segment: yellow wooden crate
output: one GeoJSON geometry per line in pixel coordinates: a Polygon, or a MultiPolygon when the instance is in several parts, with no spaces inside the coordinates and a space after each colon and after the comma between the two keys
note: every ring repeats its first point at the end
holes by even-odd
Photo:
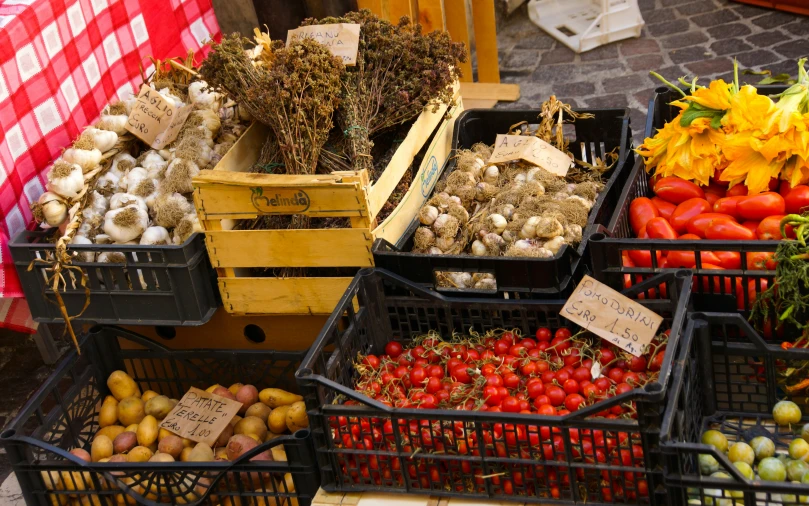
{"type": "Polygon", "coordinates": [[[275,175],[248,172],[257,160],[263,143],[269,133],[267,127],[257,123],[252,125],[213,170],[204,172],[194,178],[194,200],[199,217],[206,234],[206,244],[212,264],[217,270],[219,287],[226,311],[235,314],[331,314],[353,277],[258,277],[250,275],[250,268],[323,267],[344,267],[359,268],[373,266],[372,245],[375,238],[383,238],[394,244],[401,238],[430,194],[450,153],[455,120],[464,109],[456,88],[457,106],[426,109],[417,119],[378,180],[371,185],[367,170],[336,172],[329,175],[275,175]],[[250,230],[233,230],[236,220],[253,219],[261,215],[306,215],[312,217],[349,217],[352,228],[334,229],[250,230]],[[410,189],[393,212],[381,224],[375,219],[418,153],[427,144],[428,148],[410,189]]]}

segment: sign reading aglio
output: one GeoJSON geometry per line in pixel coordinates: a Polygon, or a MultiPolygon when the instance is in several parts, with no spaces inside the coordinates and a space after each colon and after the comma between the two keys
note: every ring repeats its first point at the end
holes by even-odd
{"type": "Polygon", "coordinates": [[[126,130],[133,134],[154,149],[162,149],[175,140],[188,117],[192,111],[193,105],[178,107],[171,101],[149,86],[144,83],[141,88],[136,102],[129,116],[125,126],[126,130]]]}

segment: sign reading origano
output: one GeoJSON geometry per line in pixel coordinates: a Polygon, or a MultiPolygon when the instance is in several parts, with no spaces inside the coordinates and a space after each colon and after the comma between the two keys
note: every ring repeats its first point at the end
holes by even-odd
{"type": "Polygon", "coordinates": [[[308,194],[302,190],[273,190],[272,193],[264,193],[263,187],[253,187],[251,190],[251,200],[256,210],[263,214],[296,214],[304,212],[309,209],[311,202],[308,194]]]}

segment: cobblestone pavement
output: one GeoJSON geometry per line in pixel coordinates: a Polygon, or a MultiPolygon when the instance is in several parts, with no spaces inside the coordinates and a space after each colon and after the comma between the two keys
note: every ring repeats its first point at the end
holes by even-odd
{"type": "MultiPolygon", "coordinates": [[[[711,78],[721,77],[731,80],[733,59],[737,59],[741,69],[770,70],[775,74],[788,73],[794,77],[797,72],[797,59],[809,55],[809,17],[749,6],[724,0],[637,0],[646,24],[640,37],[612,43],[578,55],[543,31],[529,20],[525,4],[505,21],[498,33],[502,82],[521,83],[521,100],[513,103],[501,103],[498,107],[513,108],[536,107],[553,92],[559,98],[578,107],[629,107],[636,145],[641,139],[648,103],[660,83],[648,73],[652,69],[671,81],[683,76],[698,76],[704,85],[711,78]]],[[[740,79],[755,84],[762,76],[744,75],[740,79]]]]}

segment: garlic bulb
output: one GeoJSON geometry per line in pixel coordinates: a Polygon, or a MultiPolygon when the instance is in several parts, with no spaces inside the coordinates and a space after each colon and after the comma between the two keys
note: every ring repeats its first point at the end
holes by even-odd
{"type": "Polygon", "coordinates": [[[155,179],[162,179],[164,171],[165,171],[169,163],[156,151],[152,150],[142,157],[140,164],[140,166],[147,170],[148,174],[148,177],[155,179]]]}
{"type": "Polygon", "coordinates": [[[566,186],[566,192],[572,195],[576,188],[576,184],[572,183],[568,183],[566,186]]]}
{"type": "Polygon", "coordinates": [[[421,226],[417,229],[414,235],[414,243],[415,247],[419,249],[424,250],[435,244],[436,237],[433,231],[428,227],[421,226]]]}
{"type": "Polygon", "coordinates": [[[167,229],[159,226],[153,226],[146,229],[142,235],[139,244],[142,245],[158,245],[171,244],[171,238],[167,229]]]}
{"type": "MultiPolygon", "coordinates": [[[[56,227],[60,225],[67,219],[68,209],[66,202],[58,194],[51,192],[44,192],[39,198],[37,204],[41,213],[41,217],[40,221],[43,221],[52,227],[56,227]]],[[[35,216],[38,214],[35,210],[35,216]]]]}
{"type": "Polygon", "coordinates": [[[476,241],[472,243],[472,254],[478,257],[485,257],[487,252],[486,249],[486,245],[481,242],[476,240],[476,241]]]}
{"type": "Polygon", "coordinates": [[[536,230],[540,220],[540,218],[535,216],[528,219],[523,225],[521,229],[519,234],[522,239],[530,239],[536,237],[536,230]]]}
{"type": "Polygon", "coordinates": [[[435,255],[439,255],[443,254],[443,251],[439,248],[435,246],[431,246],[427,252],[427,254],[435,255]]]}
{"type": "Polygon", "coordinates": [[[495,254],[499,254],[506,246],[505,242],[502,237],[497,234],[493,233],[488,233],[483,237],[482,242],[487,249],[489,253],[495,254]]]}
{"type": "Polygon", "coordinates": [[[119,184],[120,180],[119,176],[115,174],[112,170],[108,170],[108,171],[99,177],[96,181],[96,186],[97,190],[107,193],[112,193],[116,192],[119,188],[119,184]]]}
{"type": "Polygon", "coordinates": [[[526,178],[526,174],[524,173],[519,173],[514,177],[513,181],[516,187],[517,186],[521,186],[525,184],[527,180],[526,178]]]}
{"type": "Polygon", "coordinates": [[[195,211],[192,211],[184,216],[174,230],[174,234],[172,240],[174,244],[178,245],[183,244],[194,232],[203,232],[203,230],[195,211]]]}
{"type": "MultiPolygon", "coordinates": [[[[91,251],[83,251],[81,252],[73,251],[73,254],[77,260],[84,262],[93,262],[95,257],[95,253],[91,251]]],[[[86,237],[82,235],[75,235],[71,241],[71,244],[78,245],[93,245],[92,241],[86,237]]]]}
{"type": "Polygon", "coordinates": [[[88,206],[85,210],[89,209],[93,211],[97,214],[104,214],[108,209],[109,203],[107,199],[97,191],[93,191],[88,202],[88,206]]]}
{"type": "Polygon", "coordinates": [[[237,110],[239,117],[240,121],[244,122],[245,123],[252,122],[253,118],[249,111],[246,107],[240,106],[237,105],[237,110]]]}
{"type": "Polygon", "coordinates": [[[199,174],[200,170],[198,165],[192,161],[175,158],[168,166],[164,174],[165,178],[161,191],[176,193],[189,193],[193,192],[192,178],[199,174]]]}
{"type": "Polygon", "coordinates": [[[48,188],[51,192],[55,193],[67,199],[71,199],[75,198],[80,194],[84,187],[84,178],[82,169],[80,165],[67,162],[66,160],[57,160],[48,176],[49,179],[48,188]]]}
{"type": "Polygon", "coordinates": [[[125,108],[127,115],[131,114],[132,111],[137,103],[137,96],[132,95],[129,99],[123,100],[122,102],[125,108]]]}
{"type": "Polygon", "coordinates": [[[89,172],[99,165],[102,155],[101,150],[94,148],[89,150],[73,148],[67,148],[62,155],[62,159],[67,162],[78,165],[85,172],[89,172]]]}
{"type": "Polygon", "coordinates": [[[168,87],[157,90],[167,101],[173,102],[176,107],[180,107],[186,105],[180,98],[173,94],[172,94],[170,89],[168,87]]]}
{"type": "Polygon", "coordinates": [[[537,167],[536,167],[529,169],[526,174],[526,181],[531,181],[535,180],[538,175],[539,174],[541,169],[537,167]]]}
{"type": "Polygon", "coordinates": [[[535,233],[536,237],[546,239],[564,235],[564,228],[560,222],[556,218],[552,218],[543,216],[539,218],[535,228],[535,233]]]}
{"type": "Polygon", "coordinates": [[[581,242],[582,238],[582,226],[575,224],[570,224],[565,227],[564,239],[566,243],[576,243],[581,242]]]}
{"type": "Polygon", "coordinates": [[[497,288],[496,280],[492,278],[484,278],[475,283],[473,287],[474,289],[483,290],[496,290],[497,288]]]}
{"type": "Polygon", "coordinates": [[[98,129],[93,127],[91,127],[84,131],[91,136],[96,149],[103,153],[113,148],[118,140],[118,135],[114,131],[98,129]]]}
{"type": "Polygon", "coordinates": [[[175,149],[173,148],[166,148],[162,149],[157,151],[157,152],[167,163],[174,159],[174,155],[175,149]]]}
{"type": "Polygon", "coordinates": [[[467,272],[450,272],[447,276],[452,284],[457,288],[470,288],[472,285],[472,275],[467,272]]]}
{"type": "Polygon", "coordinates": [[[499,214],[495,214],[488,215],[486,222],[488,228],[498,235],[502,234],[506,227],[508,223],[505,217],[499,214]]]}
{"type": "Polygon", "coordinates": [[[454,238],[458,231],[460,222],[457,218],[449,214],[442,214],[437,218],[433,224],[433,229],[439,237],[452,237],[454,238]]]}
{"type": "Polygon", "coordinates": [[[495,184],[499,178],[500,172],[497,166],[492,165],[486,168],[483,174],[483,182],[491,184],[495,184]]]}
{"type": "Polygon", "coordinates": [[[121,178],[118,185],[120,189],[128,192],[134,190],[140,183],[142,181],[148,177],[147,170],[142,167],[136,167],[128,171],[125,176],[121,178]]]}
{"type": "Polygon", "coordinates": [[[450,251],[455,244],[454,237],[439,237],[435,240],[435,245],[444,252],[450,251]]]}
{"type": "Polygon", "coordinates": [[[106,174],[113,173],[117,178],[116,180],[121,178],[131,169],[137,166],[137,160],[132,156],[127,153],[120,153],[113,158],[113,161],[110,167],[106,174]]]}
{"type": "Polygon", "coordinates": [[[97,234],[95,237],[95,243],[98,244],[111,244],[112,240],[110,236],[106,234],[97,234]]]}
{"type": "Polygon", "coordinates": [[[580,204],[588,210],[589,210],[594,206],[593,202],[582,197],[578,196],[570,196],[565,199],[567,201],[576,202],[580,204]]]}
{"type": "Polygon", "coordinates": [[[449,199],[450,201],[450,205],[455,204],[459,205],[457,206],[462,206],[463,202],[462,202],[461,198],[456,195],[451,195],[449,199]]]}
{"type": "Polygon", "coordinates": [[[514,232],[509,230],[505,230],[501,235],[501,237],[507,242],[505,243],[510,243],[514,242],[519,239],[518,238],[518,234],[514,232]]]}
{"type": "Polygon", "coordinates": [[[116,210],[130,205],[134,205],[144,212],[148,210],[148,207],[143,198],[132,194],[124,193],[116,193],[110,198],[109,205],[109,210],[116,210]]]}
{"type": "Polygon", "coordinates": [[[188,87],[188,94],[190,102],[198,108],[204,108],[213,112],[218,110],[220,105],[222,96],[212,90],[208,89],[208,85],[205,81],[199,80],[191,83],[188,87]]]}
{"type": "Polygon", "coordinates": [[[514,242],[512,246],[513,249],[527,251],[531,250],[534,246],[532,242],[526,239],[521,239],[514,242]]]}
{"type": "Polygon", "coordinates": [[[203,129],[208,131],[215,135],[221,130],[221,122],[218,115],[211,110],[207,109],[194,111],[191,115],[198,117],[201,121],[200,127],[203,129]]]}
{"type": "Polygon", "coordinates": [[[544,243],[543,248],[544,248],[550,251],[555,255],[565,243],[565,239],[561,236],[557,236],[544,243]]]}
{"type": "Polygon", "coordinates": [[[512,219],[514,212],[515,208],[512,204],[507,204],[502,207],[501,211],[501,215],[507,220],[508,220],[512,219]]]}
{"type": "Polygon", "coordinates": [[[103,252],[99,253],[97,262],[101,263],[126,263],[126,257],[122,253],[116,252],[103,252]]]}
{"type": "Polygon", "coordinates": [[[419,212],[419,219],[422,224],[429,226],[433,224],[439,216],[439,212],[437,208],[433,206],[428,205],[423,207],[419,212]]]}
{"type": "Polygon", "coordinates": [[[109,211],[105,214],[103,230],[115,243],[122,243],[134,240],[142,234],[148,226],[149,219],[147,212],[136,205],[129,205],[129,206],[109,211]]]}
{"type": "Polygon", "coordinates": [[[145,178],[130,192],[134,195],[142,198],[149,209],[152,209],[155,201],[158,195],[157,189],[159,184],[156,179],[145,178]]]}
{"type": "Polygon", "coordinates": [[[119,135],[126,133],[126,126],[128,119],[127,115],[117,115],[102,115],[100,120],[97,125],[97,128],[114,132],[119,135]]]}
{"type": "Polygon", "coordinates": [[[178,226],[183,218],[188,214],[193,212],[193,207],[180,193],[174,193],[169,195],[159,195],[155,202],[153,207],[155,224],[167,228],[172,228],[178,226]]]}

